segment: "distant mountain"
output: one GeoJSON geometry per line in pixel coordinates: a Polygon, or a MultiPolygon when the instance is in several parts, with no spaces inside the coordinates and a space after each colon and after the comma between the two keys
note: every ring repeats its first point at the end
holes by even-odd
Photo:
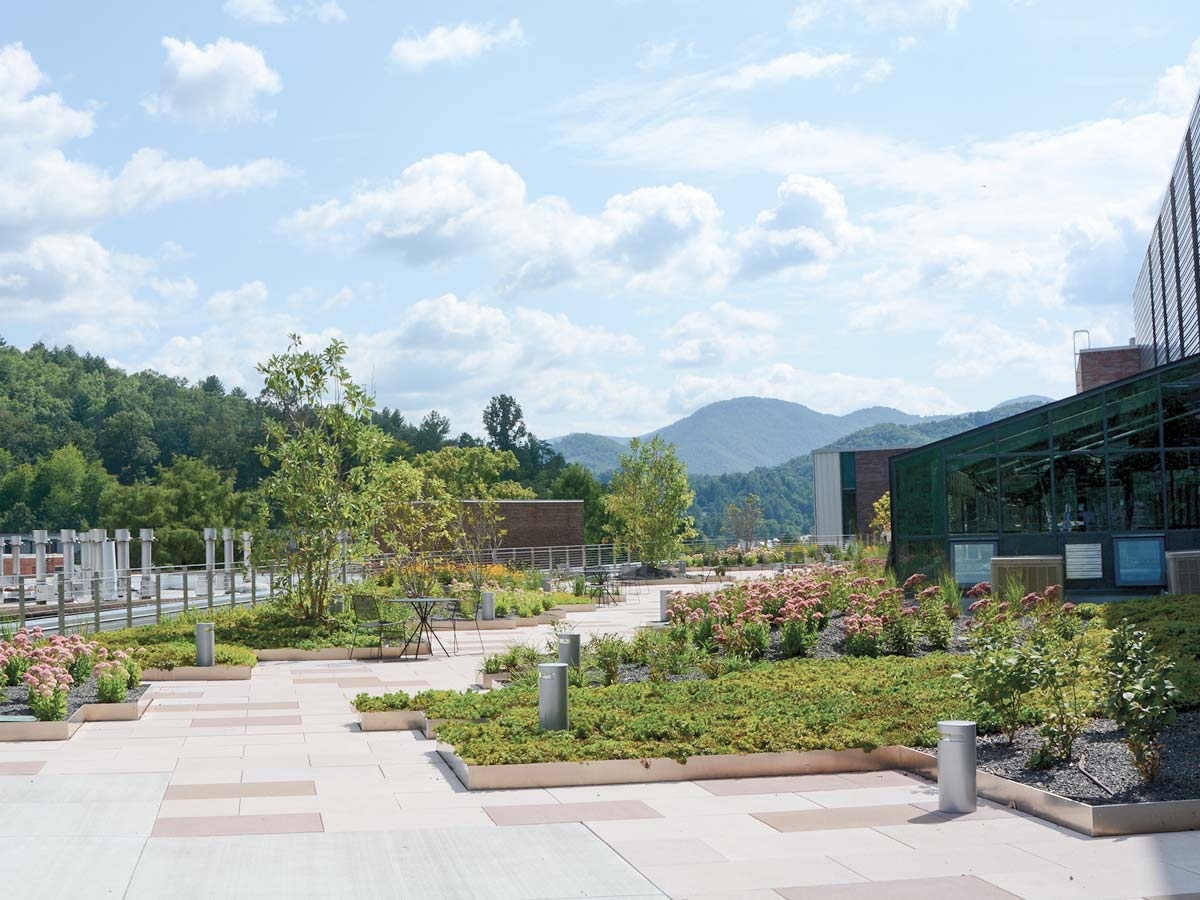
{"type": "Polygon", "coordinates": [[[997,403],[992,409],[996,410],[1012,406],[1022,406],[1023,409],[1027,409],[1033,406],[1042,405],[1053,402],[1053,398],[1046,397],[1041,395],[1026,395],[997,403]]]}
{"type": "MultiPolygon", "coordinates": [[[[885,407],[870,407],[841,416],[817,412],[801,404],[769,398],[743,397],[709,404],[684,418],[644,436],[660,435],[676,445],[677,452],[688,467],[689,474],[718,474],[748,471],[757,467],[778,465],[861,429],[885,423],[909,425],[933,420],[885,407]]],[[[596,435],[576,433],[552,440],[552,444],[570,462],[580,462],[602,476],[616,468],[617,455],[625,449],[623,440],[596,435]]]]}
{"type": "Polygon", "coordinates": [[[885,423],[865,428],[842,437],[819,449],[856,450],[904,447],[915,447],[954,435],[1042,405],[1049,401],[1040,397],[1027,397],[1008,401],[986,411],[980,411],[908,425],[885,423]]]}
{"type": "Polygon", "coordinates": [[[604,476],[611,473],[617,468],[620,454],[627,450],[628,441],[589,433],[573,433],[562,437],[553,439],[551,443],[569,463],[578,463],[593,471],[597,476],[604,476]]]}

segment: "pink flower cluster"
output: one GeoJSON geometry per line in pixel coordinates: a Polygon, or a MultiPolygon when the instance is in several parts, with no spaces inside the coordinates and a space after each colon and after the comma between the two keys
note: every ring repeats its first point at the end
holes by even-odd
{"type": "Polygon", "coordinates": [[[66,670],[47,663],[34,663],[24,675],[25,684],[29,687],[31,697],[35,696],[48,700],[54,697],[57,692],[69,690],[74,681],[72,677],[66,670]]]}

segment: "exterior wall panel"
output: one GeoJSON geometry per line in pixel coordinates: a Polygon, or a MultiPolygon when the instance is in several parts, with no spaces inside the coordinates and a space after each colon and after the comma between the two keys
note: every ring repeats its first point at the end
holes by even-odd
{"type": "Polygon", "coordinates": [[[814,493],[814,532],[819,539],[840,537],[843,519],[840,455],[839,451],[819,451],[813,453],[814,493]]]}

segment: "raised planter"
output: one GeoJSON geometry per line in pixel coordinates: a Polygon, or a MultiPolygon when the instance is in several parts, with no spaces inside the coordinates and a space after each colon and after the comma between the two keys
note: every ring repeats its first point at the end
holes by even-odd
{"type": "Polygon", "coordinates": [[[259,662],[299,661],[332,661],[354,659],[390,659],[409,658],[415,653],[419,655],[430,655],[429,643],[423,642],[419,645],[411,644],[405,653],[403,646],[385,646],[381,657],[379,647],[355,647],[352,655],[348,648],[340,647],[324,648],[316,650],[305,650],[294,648],[261,649],[254,651],[259,662]]]}
{"type": "Polygon", "coordinates": [[[423,712],[412,710],[391,710],[375,712],[359,712],[361,729],[365,732],[408,730],[416,730],[425,731],[427,720],[423,712]]]}
{"type": "Polygon", "coordinates": [[[153,682],[194,681],[224,681],[247,680],[251,678],[252,666],[231,666],[217,665],[212,667],[178,666],[170,670],[149,668],[142,670],[142,681],[153,682]]]}
{"type": "Polygon", "coordinates": [[[59,741],[69,739],[84,722],[115,721],[133,721],[138,719],[154,699],[148,695],[144,695],[136,701],[108,704],[102,703],[86,704],[77,709],[67,720],[46,722],[40,721],[0,722],[0,742],[35,741],[59,741]]]}
{"type": "MultiPolygon", "coordinates": [[[[625,783],[641,783],[873,771],[889,769],[904,770],[936,781],[938,757],[925,751],[899,746],[885,746],[873,750],[815,751],[693,757],[682,763],[669,759],[614,760],[473,766],[466,764],[450,745],[439,744],[438,753],[468,790],[568,787],[625,783]]],[[[1090,836],[1101,837],[1200,829],[1200,800],[1167,801],[1093,806],[1059,796],[979,770],[977,778],[978,796],[1090,836]]],[[[426,727],[426,736],[436,736],[436,727],[426,727]]]]}

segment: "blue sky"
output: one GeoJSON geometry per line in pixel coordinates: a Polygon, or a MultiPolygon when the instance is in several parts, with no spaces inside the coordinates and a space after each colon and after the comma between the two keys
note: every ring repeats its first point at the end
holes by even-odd
{"type": "Polygon", "coordinates": [[[352,368],[384,404],[417,419],[432,407],[450,415],[454,431],[481,432],[479,410],[494,393],[514,393],[539,436],[586,430],[628,435],[664,424],[710,401],[746,394],[782,397],[833,413],[881,403],[924,414],[984,408],[1019,394],[1067,395],[1073,389],[1072,330],[1090,328],[1093,347],[1125,342],[1133,334],[1129,294],[1200,80],[1200,8],[1196,4],[1006,0],[834,0],[730,5],[689,2],[384,4],[357,0],[214,0],[205,3],[11,4],[0,24],[0,333],[22,348],[41,339],[191,379],[211,374],[256,393],[254,365],[299,333],[315,345],[337,335],[349,343],[352,368]]]}

